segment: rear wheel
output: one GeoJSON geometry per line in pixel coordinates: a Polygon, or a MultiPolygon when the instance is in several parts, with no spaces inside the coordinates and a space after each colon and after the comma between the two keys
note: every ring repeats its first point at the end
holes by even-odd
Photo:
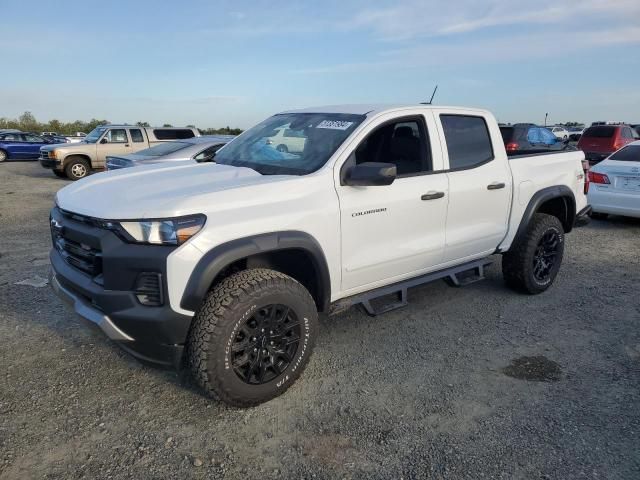
{"type": "Polygon", "coordinates": [[[0,162],[4,162],[8,157],[8,153],[4,150],[0,149],[0,162]]]}
{"type": "Polygon", "coordinates": [[[507,253],[503,254],[502,265],[503,276],[508,286],[516,290],[531,294],[538,294],[549,288],[555,279],[562,263],[564,247],[564,230],[558,218],[545,214],[535,214],[532,219],[524,236],[507,253]]]}
{"type": "Polygon", "coordinates": [[[69,160],[64,170],[65,173],[68,178],[75,181],[85,177],[89,174],[89,165],[87,161],[81,158],[74,158],[69,160]]]}
{"type": "Polygon", "coordinates": [[[189,366],[199,385],[211,396],[233,406],[246,407],[263,403],[281,394],[289,388],[302,373],[310,357],[317,333],[317,311],[313,299],[307,290],[293,278],[276,271],[265,269],[252,269],[237,273],[223,280],[208,294],[195,317],[187,347],[189,366]]]}

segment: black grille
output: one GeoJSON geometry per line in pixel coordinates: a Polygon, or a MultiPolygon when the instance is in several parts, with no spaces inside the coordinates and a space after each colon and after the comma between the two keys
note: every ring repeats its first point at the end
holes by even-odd
{"type": "Polygon", "coordinates": [[[93,248],[88,245],[67,238],[64,233],[64,228],[59,227],[57,223],[52,221],[51,225],[52,241],[54,246],[68,264],[94,277],[102,274],[102,257],[101,250],[93,248]]]}

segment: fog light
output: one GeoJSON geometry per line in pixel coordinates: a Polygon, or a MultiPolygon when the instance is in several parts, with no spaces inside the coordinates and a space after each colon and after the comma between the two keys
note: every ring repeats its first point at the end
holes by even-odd
{"type": "Polygon", "coordinates": [[[162,282],[160,273],[148,272],[143,272],[138,275],[135,286],[135,294],[140,304],[147,306],[163,306],[162,282]]]}

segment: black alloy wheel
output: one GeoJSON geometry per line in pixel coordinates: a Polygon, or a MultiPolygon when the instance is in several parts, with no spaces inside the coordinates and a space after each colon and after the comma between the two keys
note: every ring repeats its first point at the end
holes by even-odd
{"type": "Polygon", "coordinates": [[[276,305],[272,304],[259,309],[241,325],[232,345],[232,364],[234,372],[245,383],[253,385],[259,385],[269,382],[286,370],[294,358],[297,351],[301,335],[301,326],[293,311],[285,305],[276,305]]]}
{"type": "Polygon", "coordinates": [[[544,282],[548,280],[557,259],[560,243],[561,241],[558,232],[554,230],[549,230],[541,238],[536,249],[533,259],[533,269],[534,277],[540,282],[544,282]]]}

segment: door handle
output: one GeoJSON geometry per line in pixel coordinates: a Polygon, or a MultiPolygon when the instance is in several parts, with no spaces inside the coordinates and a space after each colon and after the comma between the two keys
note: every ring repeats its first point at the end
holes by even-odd
{"type": "Polygon", "coordinates": [[[431,191],[421,196],[421,200],[432,200],[441,198],[445,196],[445,192],[439,192],[431,191]]]}
{"type": "Polygon", "coordinates": [[[499,182],[494,182],[490,184],[487,187],[488,190],[495,190],[505,188],[505,183],[499,182]]]}
{"type": "Polygon", "coordinates": [[[128,143],[123,146],[128,147],[130,146],[128,143]]]}

